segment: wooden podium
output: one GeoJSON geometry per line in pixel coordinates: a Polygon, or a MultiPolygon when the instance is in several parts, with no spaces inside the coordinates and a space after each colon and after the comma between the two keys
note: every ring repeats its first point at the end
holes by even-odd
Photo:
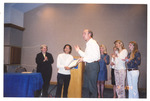
{"type": "MultiPolygon", "coordinates": [[[[71,98],[81,98],[82,96],[82,89],[83,77],[83,73],[85,65],[84,62],[82,62],[78,64],[78,69],[72,69],[71,72],[71,78],[68,90],[68,97],[71,98]]],[[[75,57],[73,58],[77,59],[80,57],[75,57]]]]}

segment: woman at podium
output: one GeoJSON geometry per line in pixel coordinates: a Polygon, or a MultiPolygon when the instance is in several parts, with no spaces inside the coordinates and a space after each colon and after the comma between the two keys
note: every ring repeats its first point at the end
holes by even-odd
{"type": "Polygon", "coordinates": [[[70,81],[71,76],[70,75],[70,67],[67,66],[71,63],[72,60],[73,62],[73,56],[71,54],[72,49],[71,45],[67,44],[66,44],[63,49],[64,52],[58,55],[57,60],[57,66],[58,70],[57,79],[57,84],[56,97],[61,97],[62,87],[64,85],[63,93],[63,97],[67,97],[68,95],[68,89],[70,81]]]}

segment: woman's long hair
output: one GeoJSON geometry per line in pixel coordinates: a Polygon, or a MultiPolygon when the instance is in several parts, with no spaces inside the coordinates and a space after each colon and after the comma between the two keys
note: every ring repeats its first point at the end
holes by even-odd
{"type": "Polygon", "coordinates": [[[131,52],[130,56],[130,60],[134,59],[136,51],[137,53],[138,51],[138,46],[136,42],[134,41],[130,41],[132,42],[128,42],[130,43],[134,46],[133,50],[131,52]]]}
{"type": "Polygon", "coordinates": [[[104,48],[104,54],[107,54],[107,49],[105,45],[102,44],[99,46],[104,48]]]}

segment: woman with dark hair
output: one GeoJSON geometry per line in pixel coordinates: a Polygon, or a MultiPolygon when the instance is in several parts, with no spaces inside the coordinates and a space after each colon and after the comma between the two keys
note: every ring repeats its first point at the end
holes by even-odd
{"type": "Polygon", "coordinates": [[[73,56],[71,55],[72,47],[68,44],[66,44],[63,49],[64,53],[59,54],[57,58],[57,65],[58,71],[57,80],[57,84],[56,97],[61,97],[62,85],[64,85],[63,93],[63,97],[67,97],[68,95],[68,88],[70,81],[70,76],[71,78],[70,73],[70,68],[68,66],[71,62],[73,60],[73,56]]]}
{"type": "Polygon", "coordinates": [[[127,63],[127,68],[128,66],[127,71],[127,77],[129,89],[128,97],[131,98],[139,98],[138,85],[139,72],[138,67],[140,65],[141,61],[141,55],[139,51],[138,50],[138,46],[136,42],[135,41],[131,41],[129,44],[129,49],[130,51],[126,59],[125,60],[127,63]]]}

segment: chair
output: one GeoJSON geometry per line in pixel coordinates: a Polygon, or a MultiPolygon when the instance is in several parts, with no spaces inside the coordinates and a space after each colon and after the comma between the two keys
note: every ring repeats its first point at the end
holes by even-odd
{"type": "Polygon", "coordinates": [[[37,71],[38,70],[34,69],[33,68],[32,73],[36,73],[37,71]]]}
{"type": "Polygon", "coordinates": [[[8,65],[4,64],[4,73],[7,73],[7,66],[8,65]]]}
{"type": "Polygon", "coordinates": [[[15,71],[16,73],[27,72],[26,68],[22,67],[18,67],[18,69],[17,67],[15,71]]]}

